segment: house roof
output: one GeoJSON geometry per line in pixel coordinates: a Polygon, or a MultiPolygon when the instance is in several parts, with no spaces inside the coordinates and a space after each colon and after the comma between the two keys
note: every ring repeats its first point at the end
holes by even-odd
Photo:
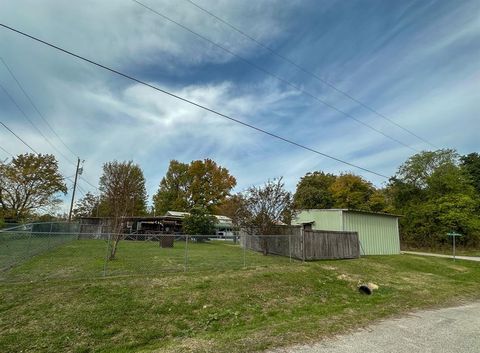
{"type": "Polygon", "coordinates": [[[214,215],[215,218],[219,221],[227,222],[231,222],[232,220],[232,219],[226,216],[220,215],[214,215]]]}
{"type": "Polygon", "coordinates": [[[339,208],[335,209],[301,209],[298,211],[339,211],[355,213],[361,213],[378,215],[394,217],[403,217],[402,215],[394,214],[383,212],[378,212],[363,210],[354,209],[342,208],[339,208]]]}
{"type": "Polygon", "coordinates": [[[166,216],[183,217],[184,217],[190,214],[191,213],[186,212],[176,211],[167,211],[165,215],[166,216]]]}
{"type": "MultiPolygon", "coordinates": [[[[144,216],[122,217],[122,219],[136,221],[134,220],[151,221],[155,220],[174,219],[182,219],[187,216],[191,214],[187,212],[175,211],[168,211],[162,216],[144,216]]],[[[232,219],[226,216],[220,215],[213,215],[216,219],[218,223],[227,224],[232,224],[232,219]]],[[[110,217],[81,217],[81,219],[91,219],[89,220],[98,219],[113,219],[110,217]]]]}
{"type": "MultiPolygon", "coordinates": [[[[173,211],[167,211],[165,215],[165,216],[178,217],[183,218],[186,216],[190,215],[190,213],[189,212],[173,211]]],[[[223,223],[228,224],[232,223],[232,219],[226,216],[222,215],[213,215],[219,223],[223,223]]]]}

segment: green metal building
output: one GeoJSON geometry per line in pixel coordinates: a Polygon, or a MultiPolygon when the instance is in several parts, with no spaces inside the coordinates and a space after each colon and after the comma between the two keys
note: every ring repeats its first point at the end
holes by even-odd
{"type": "Polygon", "coordinates": [[[344,209],[308,209],[304,210],[300,210],[292,222],[295,225],[304,225],[305,229],[320,230],[347,231],[356,231],[359,237],[362,255],[387,255],[400,253],[400,245],[398,221],[399,216],[383,213],[344,209]]]}

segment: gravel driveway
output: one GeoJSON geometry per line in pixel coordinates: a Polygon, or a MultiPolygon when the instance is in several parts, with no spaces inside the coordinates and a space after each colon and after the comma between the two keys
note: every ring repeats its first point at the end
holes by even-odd
{"type": "Polygon", "coordinates": [[[310,346],[298,346],[285,349],[269,351],[273,353],[383,353],[480,353],[480,302],[472,304],[456,307],[412,313],[403,318],[386,320],[351,334],[339,336],[334,339],[326,340],[310,346]]]}

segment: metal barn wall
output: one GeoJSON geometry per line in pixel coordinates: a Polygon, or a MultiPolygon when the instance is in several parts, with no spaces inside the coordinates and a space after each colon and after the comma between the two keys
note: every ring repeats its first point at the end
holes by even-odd
{"type": "Polygon", "coordinates": [[[361,253],[367,255],[387,255],[400,253],[400,245],[398,227],[398,217],[351,211],[343,211],[343,230],[348,231],[354,231],[358,232],[359,238],[361,245],[361,253]]]}
{"type": "Polygon", "coordinates": [[[292,224],[300,225],[305,223],[314,222],[312,229],[315,230],[322,230],[343,231],[342,220],[342,210],[323,210],[313,209],[309,210],[307,209],[300,211],[292,222],[292,224]]]}

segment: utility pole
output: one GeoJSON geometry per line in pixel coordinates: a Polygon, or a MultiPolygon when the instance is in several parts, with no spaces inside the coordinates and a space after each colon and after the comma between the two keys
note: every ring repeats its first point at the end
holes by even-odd
{"type": "Polygon", "coordinates": [[[73,209],[74,201],[76,190],[78,175],[82,173],[79,173],[80,167],[80,158],[77,158],[77,163],[75,177],[72,195],[70,209],[69,213],[68,222],[71,222],[72,213],[73,209]]]}

